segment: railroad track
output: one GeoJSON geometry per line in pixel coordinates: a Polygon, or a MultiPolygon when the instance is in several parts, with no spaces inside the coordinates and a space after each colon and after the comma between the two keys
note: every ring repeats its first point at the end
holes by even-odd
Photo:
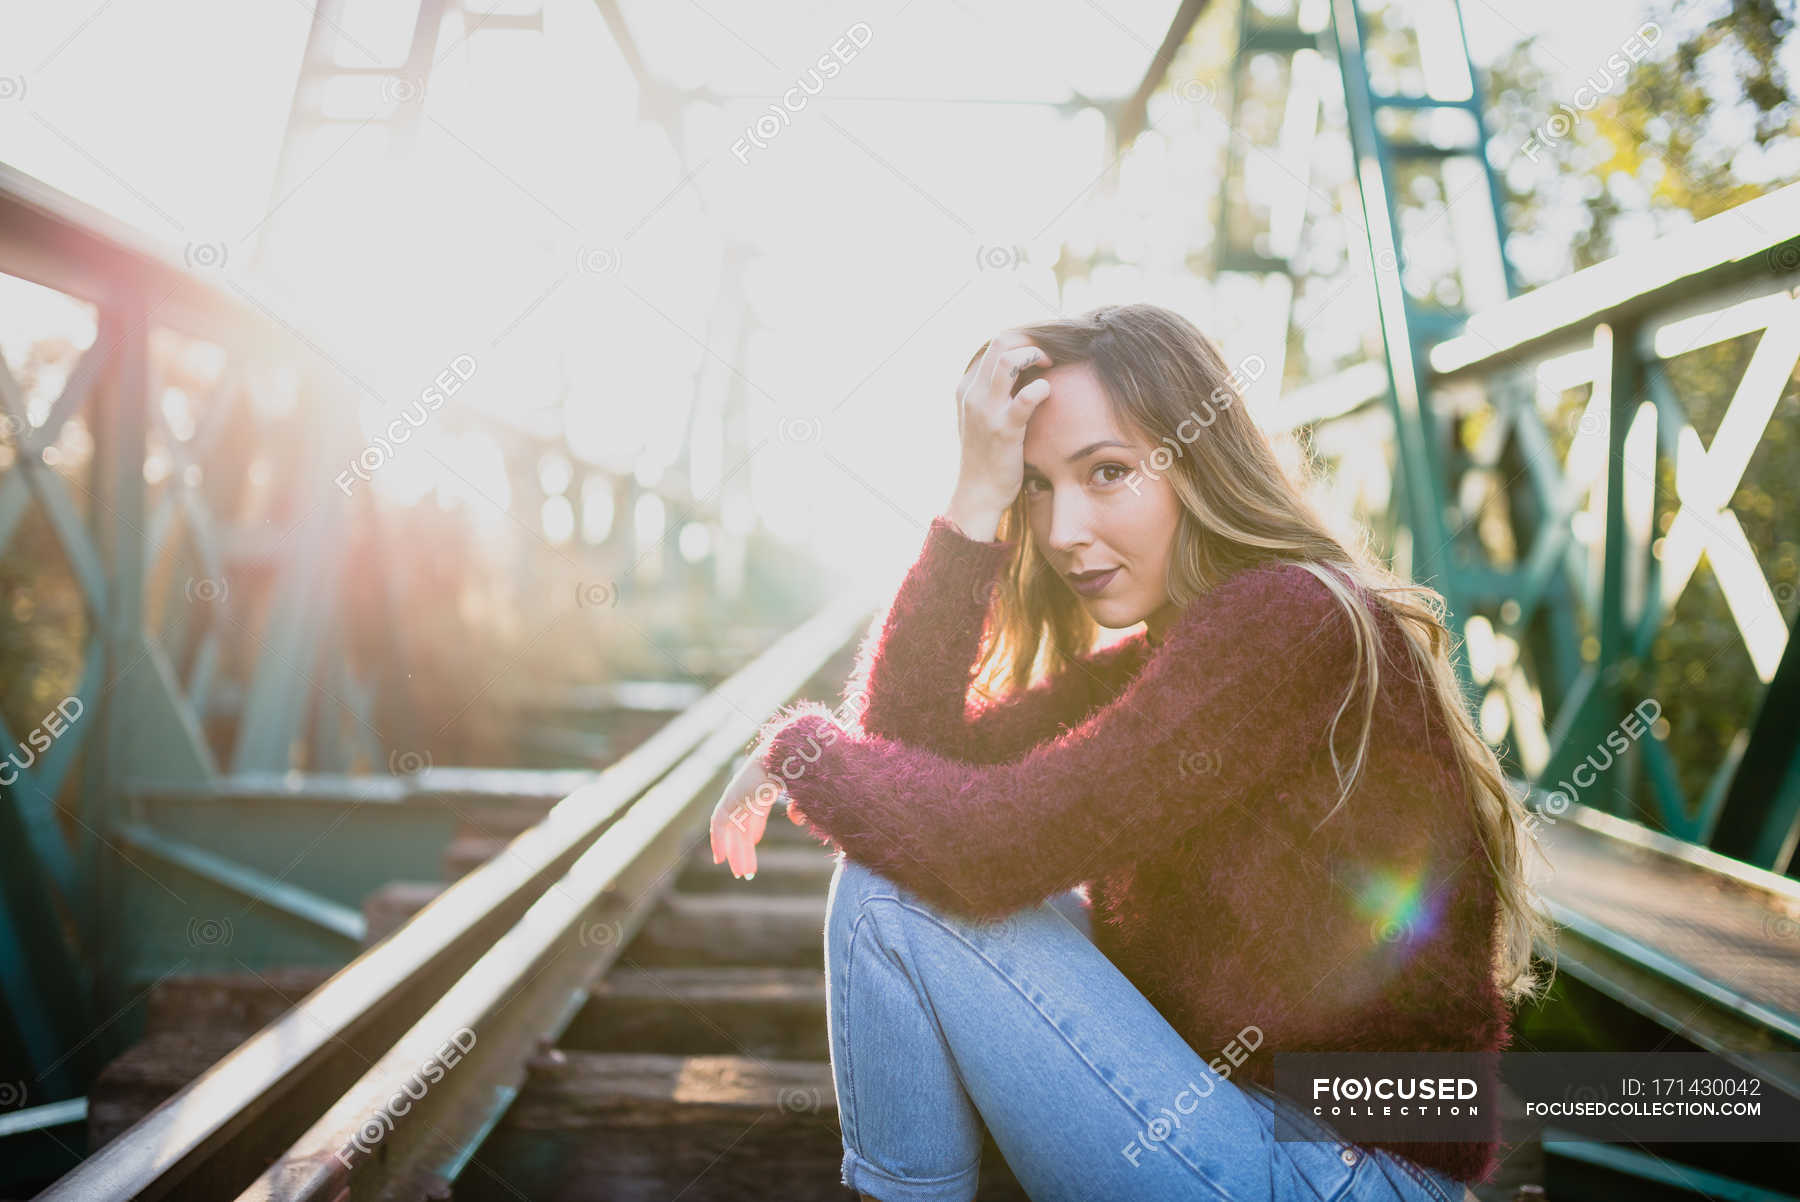
{"type": "MultiPolygon", "coordinates": [[[[93,1092],[88,1121],[95,1152],[38,1197],[64,1199],[624,1199],[853,1198],[837,1179],[841,1150],[826,1034],[821,935],[833,857],[786,821],[771,822],[756,880],[742,883],[711,861],[705,829],[711,809],[760,721],[794,694],[833,696],[846,676],[866,611],[840,606],[808,623],[510,839],[458,839],[448,857],[464,874],[447,886],[399,882],[366,906],[373,946],[342,969],[167,980],[151,996],[146,1040],[108,1068],[93,1092]]],[[[1025,1197],[990,1141],[981,1197],[992,1202],[1025,1197]]]]}

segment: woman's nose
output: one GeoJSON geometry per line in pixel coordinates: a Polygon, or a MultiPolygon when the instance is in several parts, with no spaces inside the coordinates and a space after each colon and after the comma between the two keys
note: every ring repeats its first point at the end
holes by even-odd
{"type": "Polygon", "coordinates": [[[1092,541],[1089,529],[1091,515],[1086,500],[1078,495],[1067,497],[1053,497],[1049,542],[1051,548],[1060,553],[1067,553],[1092,541]]]}

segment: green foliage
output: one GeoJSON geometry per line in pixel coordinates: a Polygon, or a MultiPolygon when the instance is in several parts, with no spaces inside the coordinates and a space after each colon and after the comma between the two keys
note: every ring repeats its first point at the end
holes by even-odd
{"type": "MultiPolygon", "coordinates": [[[[80,591],[67,570],[51,530],[34,509],[22,519],[4,558],[0,560],[0,716],[16,740],[36,726],[53,707],[75,691],[81,674],[88,623],[80,591]]],[[[0,747],[0,756],[17,749],[0,747]]]]}
{"type": "MultiPolygon", "coordinates": [[[[1543,34],[1533,34],[1512,47],[1483,73],[1490,137],[1496,164],[1505,172],[1507,222],[1517,246],[1510,246],[1525,286],[1536,286],[1607,258],[1638,242],[1646,221],[1659,233],[1720,212],[1800,178],[1800,115],[1778,56],[1795,27],[1793,0],[1739,0],[1702,4],[1661,2],[1647,7],[1643,19],[1664,31],[1651,53],[1629,66],[1621,82],[1605,63],[1573,64],[1580,78],[1603,92],[1569,134],[1528,155],[1529,138],[1576,98],[1559,91],[1543,34]]],[[[1636,31],[1620,29],[1620,46],[1636,31]]]]}

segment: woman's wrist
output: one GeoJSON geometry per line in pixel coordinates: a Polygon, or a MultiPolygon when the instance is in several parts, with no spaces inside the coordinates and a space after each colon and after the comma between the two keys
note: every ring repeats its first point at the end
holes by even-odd
{"type": "Polygon", "coordinates": [[[996,540],[1000,519],[1008,506],[970,495],[959,489],[944,510],[944,515],[968,538],[974,541],[989,542],[996,540]]]}

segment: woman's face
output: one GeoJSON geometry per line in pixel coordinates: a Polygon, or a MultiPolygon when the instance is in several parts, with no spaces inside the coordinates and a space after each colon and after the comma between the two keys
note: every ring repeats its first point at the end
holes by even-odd
{"type": "Polygon", "coordinates": [[[1025,431],[1023,492],[1033,544],[1101,627],[1118,630],[1145,621],[1152,642],[1158,641],[1174,612],[1165,585],[1181,507],[1164,473],[1151,468],[1148,462],[1155,445],[1115,425],[1101,384],[1089,363],[1056,365],[1042,375],[1050,384],[1050,394],[1033,412],[1025,431]],[[1084,592],[1073,575],[1111,571],[1084,592]]]}

